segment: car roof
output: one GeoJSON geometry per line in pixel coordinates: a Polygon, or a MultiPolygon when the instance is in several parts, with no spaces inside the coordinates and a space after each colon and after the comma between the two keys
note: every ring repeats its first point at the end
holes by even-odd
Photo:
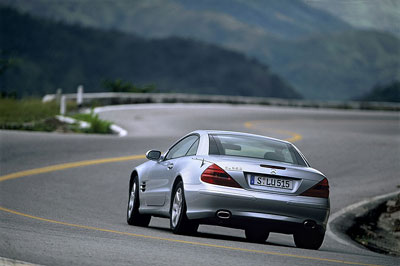
{"type": "Polygon", "coordinates": [[[213,130],[197,130],[190,133],[191,134],[207,135],[210,134],[220,134],[244,136],[249,136],[265,138],[269,140],[272,140],[281,142],[286,143],[290,143],[290,142],[283,140],[269,137],[255,134],[241,132],[231,131],[213,130]]]}

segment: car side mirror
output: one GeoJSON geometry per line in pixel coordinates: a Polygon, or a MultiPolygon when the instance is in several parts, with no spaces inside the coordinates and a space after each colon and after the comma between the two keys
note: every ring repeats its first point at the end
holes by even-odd
{"type": "Polygon", "coordinates": [[[149,150],[146,154],[146,158],[150,160],[158,161],[159,160],[161,156],[161,152],[157,150],[149,150]]]}

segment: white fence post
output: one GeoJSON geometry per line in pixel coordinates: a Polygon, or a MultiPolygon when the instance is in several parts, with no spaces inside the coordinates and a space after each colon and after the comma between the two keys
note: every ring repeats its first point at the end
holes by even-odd
{"type": "Polygon", "coordinates": [[[56,102],[59,103],[60,103],[61,98],[62,94],[62,89],[60,88],[59,87],[56,91],[56,102]]]}
{"type": "Polygon", "coordinates": [[[66,109],[66,96],[64,95],[61,96],[60,109],[60,113],[61,115],[65,115],[66,109]]]}
{"type": "Polygon", "coordinates": [[[76,96],[77,106],[80,107],[81,107],[83,103],[83,89],[84,89],[82,85],[79,85],[77,89],[77,98],[76,96]]]}

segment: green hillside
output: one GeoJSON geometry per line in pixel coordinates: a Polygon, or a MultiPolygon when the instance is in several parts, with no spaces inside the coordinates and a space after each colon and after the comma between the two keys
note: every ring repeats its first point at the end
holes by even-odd
{"type": "Polygon", "coordinates": [[[276,75],[272,74],[265,65],[238,53],[196,41],[174,38],[152,40],[114,31],[92,29],[34,18],[29,15],[22,15],[12,9],[2,7],[0,11],[0,35],[2,39],[0,47],[2,62],[6,62],[11,58],[12,63],[0,76],[0,89],[4,92],[17,91],[19,96],[34,95],[41,95],[54,92],[59,86],[68,92],[75,91],[77,84],[84,84],[87,92],[104,90],[101,84],[106,79],[111,80],[120,79],[132,82],[138,86],[152,84],[160,91],[203,93],[290,98],[297,98],[301,96],[276,75]]]}

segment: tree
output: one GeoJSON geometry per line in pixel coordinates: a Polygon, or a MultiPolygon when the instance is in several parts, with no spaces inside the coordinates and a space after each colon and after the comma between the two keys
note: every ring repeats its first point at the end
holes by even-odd
{"type": "Polygon", "coordinates": [[[107,79],[103,81],[103,87],[112,92],[119,92],[140,93],[147,93],[154,92],[155,90],[155,86],[153,85],[146,85],[142,87],[137,86],[128,81],[124,81],[120,79],[117,79],[114,81],[107,79]]]}

